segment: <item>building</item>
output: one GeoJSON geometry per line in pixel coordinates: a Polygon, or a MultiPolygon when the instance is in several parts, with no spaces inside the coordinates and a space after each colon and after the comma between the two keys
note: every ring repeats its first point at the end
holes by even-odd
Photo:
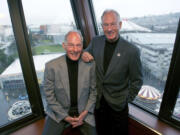
{"type": "Polygon", "coordinates": [[[171,59],[174,46],[175,37],[175,33],[124,33],[120,35],[130,42],[134,44],[140,48],[141,54],[141,58],[144,69],[145,68],[153,75],[158,79],[165,81],[166,81],[168,71],[171,59]]]}
{"type": "MultiPolygon", "coordinates": [[[[0,80],[1,88],[4,90],[8,90],[10,91],[20,89],[22,90],[25,89],[25,85],[24,80],[22,73],[22,72],[19,59],[17,59],[9,65],[0,76],[0,80]]],[[[58,53],[60,54],[55,54],[37,55],[33,56],[34,63],[38,79],[39,84],[41,85],[43,83],[44,71],[45,67],[45,63],[64,54],[65,53],[58,53]]]]}

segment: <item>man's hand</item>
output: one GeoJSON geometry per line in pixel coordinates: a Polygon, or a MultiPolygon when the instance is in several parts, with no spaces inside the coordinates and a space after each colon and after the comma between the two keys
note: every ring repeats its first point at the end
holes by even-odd
{"type": "Polygon", "coordinates": [[[80,118],[74,117],[75,118],[68,116],[67,117],[66,116],[64,120],[72,125],[72,126],[78,123],[79,119],[80,118]]]}
{"type": "Polygon", "coordinates": [[[79,121],[83,121],[86,116],[88,113],[88,112],[89,111],[85,110],[82,112],[81,113],[78,118],[79,118],[79,121]]]}
{"type": "Polygon", "coordinates": [[[66,116],[64,120],[70,124],[71,124],[73,128],[74,128],[83,124],[83,121],[81,121],[80,122],[79,117],[73,117],[67,116],[67,118],[66,116]]]}
{"type": "Polygon", "coordinates": [[[94,58],[91,54],[87,52],[83,52],[82,54],[82,58],[84,62],[89,62],[94,60],[94,58]]]}
{"type": "Polygon", "coordinates": [[[84,123],[83,121],[79,121],[75,123],[73,123],[72,128],[74,128],[80,126],[84,123]]]}
{"type": "Polygon", "coordinates": [[[88,111],[86,110],[84,111],[79,115],[77,124],[74,124],[72,127],[74,128],[83,124],[83,121],[86,116],[88,113],[88,111]]]}

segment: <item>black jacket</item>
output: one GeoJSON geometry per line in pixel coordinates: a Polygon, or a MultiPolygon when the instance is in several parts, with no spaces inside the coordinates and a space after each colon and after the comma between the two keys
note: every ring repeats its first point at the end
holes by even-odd
{"type": "Polygon", "coordinates": [[[111,60],[108,68],[105,75],[103,75],[104,71],[103,66],[104,52],[105,40],[106,40],[105,36],[98,36],[94,38],[93,39],[90,44],[86,50],[92,54],[95,60],[96,64],[97,86],[97,90],[98,94],[97,99],[97,108],[99,107],[99,103],[102,95],[103,94],[105,98],[108,103],[113,109],[117,111],[121,111],[125,106],[129,102],[133,100],[135,98],[139,91],[143,83],[142,71],[142,67],[140,57],[140,52],[138,48],[127,41],[125,41],[121,36],[120,38],[111,60]]]}

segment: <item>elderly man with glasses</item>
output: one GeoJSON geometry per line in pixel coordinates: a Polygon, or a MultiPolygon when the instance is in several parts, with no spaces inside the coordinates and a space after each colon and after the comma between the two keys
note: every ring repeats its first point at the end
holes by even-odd
{"type": "Polygon", "coordinates": [[[63,47],[66,52],[66,54],[47,63],[45,67],[44,80],[44,91],[46,96],[47,104],[47,117],[44,128],[43,135],[61,135],[64,129],[70,126],[73,130],[78,128],[83,135],[96,135],[94,113],[93,115],[96,99],[96,85],[95,66],[95,62],[86,63],[81,60],[81,55],[83,48],[83,39],[79,31],[71,31],[66,34],[65,38],[65,42],[63,43],[63,47]]]}
{"type": "Polygon", "coordinates": [[[143,82],[141,69],[142,69],[140,57],[140,52],[138,48],[134,45],[125,40],[120,36],[119,32],[121,28],[122,22],[120,21],[120,17],[117,11],[111,9],[104,11],[101,18],[103,31],[104,31],[104,35],[100,36],[94,37],[86,50],[87,51],[83,53],[82,57],[84,61],[88,62],[94,59],[96,63],[97,87],[97,103],[95,113],[97,124],[97,131],[98,135],[128,135],[128,103],[132,101],[135,98],[139,91],[143,82]]]}

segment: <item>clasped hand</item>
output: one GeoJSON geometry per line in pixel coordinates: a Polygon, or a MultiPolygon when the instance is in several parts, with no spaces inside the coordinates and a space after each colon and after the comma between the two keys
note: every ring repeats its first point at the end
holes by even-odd
{"type": "Polygon", "coordinates": [[[83,124],[83,121],[88,112],[88,110],[87,112],[86,110],[82,112],[79,116],[80,117],[74,117],[68,116],[65,118],[65,122],[66,121],[71,124],[73,128],[74,128],[83,124]]]}

